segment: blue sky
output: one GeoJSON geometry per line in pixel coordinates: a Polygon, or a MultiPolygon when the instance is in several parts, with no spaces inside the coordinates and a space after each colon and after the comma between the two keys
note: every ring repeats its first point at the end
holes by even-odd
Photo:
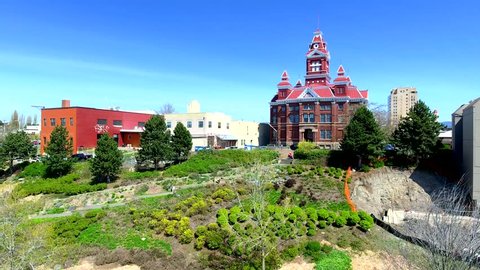
{"type": "Polygon", "coordinates": [[[155,110],[165,103],[172,103],[178,112],[184,112],[189,101],[195,99],[200,102],[203,111],[223,111],[237,119],[268,121],[268,103],[274,94],[282,71],[286,69],[294,82],[305,74],[305,54],[313,32],[319,25],[328,44],[331,55],[332,78],[339,64],[343,64],[347,73],[359,88],[369,90],[370,102],[386,104],[390,89],[399,86],[416,86],[421,97],[431,108],[439,111],[441,121],[450,120],[451,113],[460,105],[480,96],[480,51],[480,23],[477,17],[480,12],[480,1],[424,1],[416,0],[388,1],[361,1],[351,0],[337,1],[200,1],[44,0],[33,1],[1,0],[0,8],[0,120],[8,120],[14,109],[25,115],[40,114],[32,105],[51,107],[59,106],[62,99],[71,99],[72,105],[105,108],[118,106],[124,110],[155,110]]]}

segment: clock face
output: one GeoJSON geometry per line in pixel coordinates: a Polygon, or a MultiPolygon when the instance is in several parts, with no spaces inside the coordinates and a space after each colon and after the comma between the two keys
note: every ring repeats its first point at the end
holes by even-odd
{"type": "Polygon", "coordinates": [[[315,49],[318,48],[318,44],[314,44],[313,46],[315,49]]]}

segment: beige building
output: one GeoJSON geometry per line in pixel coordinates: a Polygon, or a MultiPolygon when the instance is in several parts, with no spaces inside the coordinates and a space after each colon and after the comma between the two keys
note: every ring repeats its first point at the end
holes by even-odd
{"type": "Polygon", "coordinates": [[[236,121],[226,114],[218,112],[201,112],[200,105],[197,101],[192,101],[187,107],[187,113],[180,113],[166,114],[165,119],[167,126],[172,132],[179,121],[191,132],[193,145],[191,150],[195,150],[196,147],[204,147],[208,146],[214,148],[221,148],[232,147],[243,148],[247,145],[251,145],[258,146],[260,137],[259,131],[260,124],[256,122],[242,121],[236,121]]]}
{"type": "Polygon", "coordinates": [[[388,103],[389,111],[389,126],[397,126],[401,119],[407,115],[410,110],[418,101],[418,95],[417,91],[415,87],[399,87],[391,90],[388,103]]]}
{"type": "Polygon", "coordinates": [[[461,162],[460,166],[463,173],[463,178],[465,182],[473,200],[477,203],[477,206],[480,205],[480,97],[468,103],[461,106],[452,114],[453,147],[456,158],[461,162]]]}

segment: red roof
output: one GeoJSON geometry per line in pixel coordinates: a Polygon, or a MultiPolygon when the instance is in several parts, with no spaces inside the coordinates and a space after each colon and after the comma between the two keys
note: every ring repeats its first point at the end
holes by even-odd
{"type": "Polygon", "coordinates": [[[360,92],[364,98],[368,98],[368,90],[360,90],[360,92]]]}
{"type": "Polygon", "coordinates": [[[330,88],[331,87],[321,87],[317,88],[314,88],[314,91],[319,97],[324,98],[330,97],[334,97],[333,93],[330,88]]]}
{"type": "Polygon", "coordinates": [[[292,100],[290,99],[296,99],[303,93],[304,89],[303,86],[302,88],[293,90],[290,94],[291,95],[288,95],[286,99],[292,100]]]}
{"type": "Polygon", "coordinates": [[[357,99],[363,98],[363,96],[360,92],[356,87],[348,87],[346,90],[346,95],[350,97],[350,98],[357,99]]]}
{"type": "Polygon", "coordinates": [[[281,80],[288,80],[289,78],[287,71],[285,70],[282,74],[281,78],[283,79],[281,80]]]}
{"type": "Polygon", "coordinates": [[[281,81],[281,82],[276,85],[278,86],[291,86],[290,82],[288,81],[281,81]]]}
{"type": "Polygon", "coordinates": [[[345,71],[342,65],[340,65],[337,71],[337,72],[339,76],[344,75],[345,71]]]}
{"type": "Polygon", "coordinates": [[[340,76],[336,78],[335,77],[334,82],[351,82],[350,78],[348,77],[342,76],[340,76]]]}

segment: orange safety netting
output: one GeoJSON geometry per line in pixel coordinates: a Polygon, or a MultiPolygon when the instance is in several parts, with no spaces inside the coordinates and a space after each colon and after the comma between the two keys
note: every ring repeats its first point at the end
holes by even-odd
{"type": "Polygon", "coordinates": [[[349,187],[348,184],[348,180],[351,176],[351,167],[349,167],[347,171],[346,176],[344,180],[344,191],[347,202],[347,203],[350,207],[351,211],[357,212],[356,211],[356,207],[352,200],[351,200],[349,187]]]}

